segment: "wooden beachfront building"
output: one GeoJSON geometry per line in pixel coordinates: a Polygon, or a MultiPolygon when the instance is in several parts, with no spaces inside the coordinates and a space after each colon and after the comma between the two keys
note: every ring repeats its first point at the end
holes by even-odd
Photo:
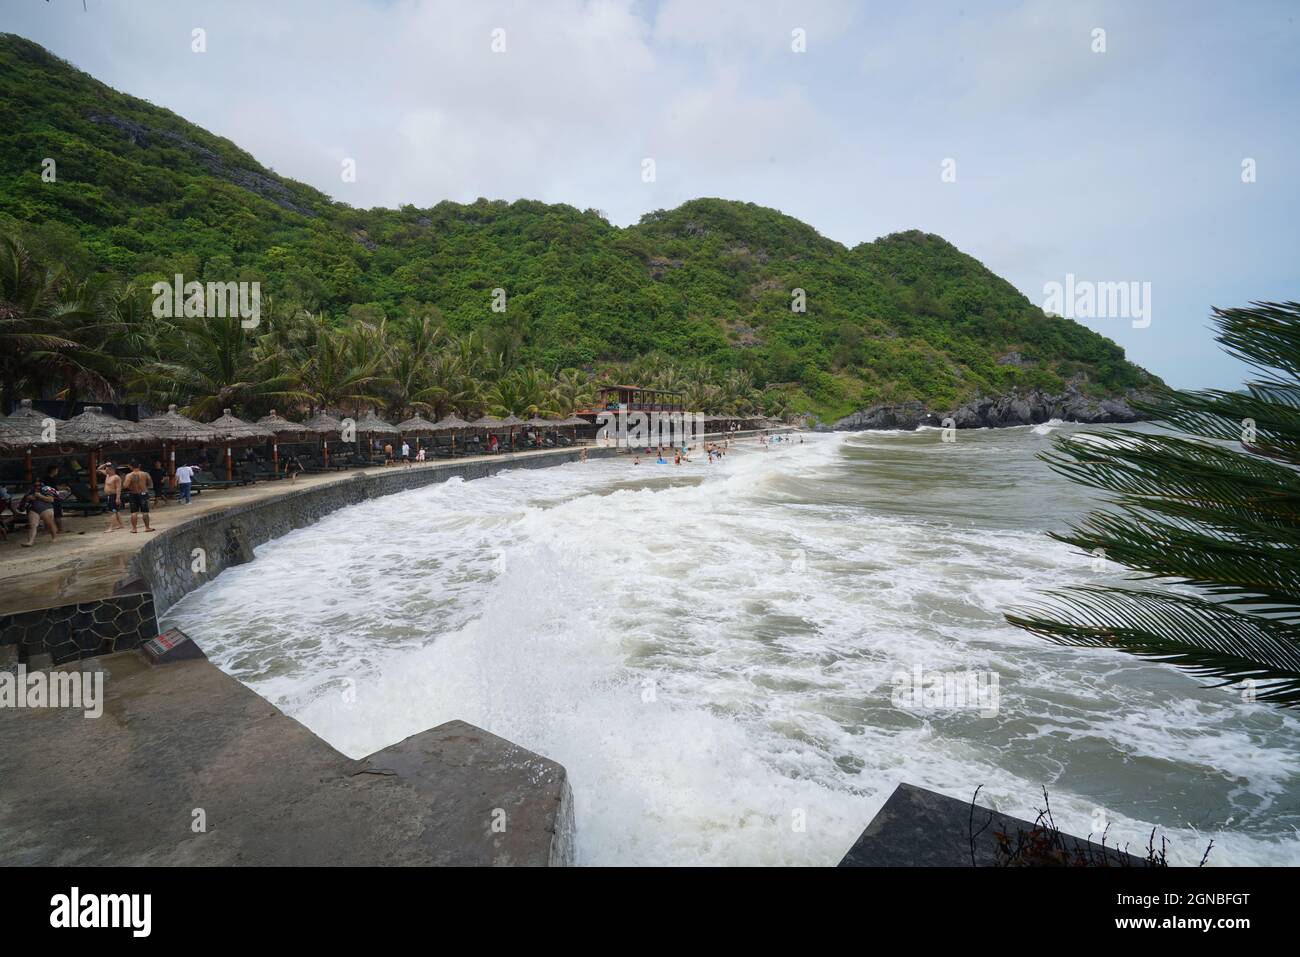
{"type": "Polygon", "coordinates": [[[637,412],[686,413],[685,396],[683,391],[653,389],[630,385],[606,385],[599,388],[595,399],[589,407],[576,410],[575,415],[593,418],[603,412],[637,412]]]}

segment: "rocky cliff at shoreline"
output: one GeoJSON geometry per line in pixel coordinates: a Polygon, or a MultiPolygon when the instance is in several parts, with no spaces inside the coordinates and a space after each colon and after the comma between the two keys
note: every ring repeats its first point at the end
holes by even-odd
{"type": "Polygon", "coordinates": [[[956,428],[993,428],[1036,424],[1055,419],[1068,422],[1091,423],[1127,423],[1140,421],[1146,417],[1129,403],[1139,395],[1133,391],[1123,397],[1096,399],[1090,398],[1071,388],[1056,396],[1036,390],[993,397],[980,396],[948,411],[929,410],[920,402],[874,405],[833,422],[816,426],[816,431],[850,431],[874,429],[910,430],[923,426],[943,427],[945,419],[951,418],[956,428]]]}

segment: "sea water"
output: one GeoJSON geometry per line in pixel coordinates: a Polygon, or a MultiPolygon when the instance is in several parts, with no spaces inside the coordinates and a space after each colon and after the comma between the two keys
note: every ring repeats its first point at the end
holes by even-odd
{"type": "Polygon", "coordinates": [[[1211,864],[1300,864],[1300,717],[1117,652],[1059,647],[1005,624],[1002,613],[1046,587],[1122,580],[1122,570],[1046,537],[1100,502],[1035,458],[1066,425],[958,432],[951,443],[938,430],[819,435],[767,447],[744,439],[712,465],[700,451],[679,467],[623,457],[444,483],[363,503],[257,548],[255,561],[227,571],[177,604],[166,617],[196,639],[214,662],[351,756],[363,756],[446,720],[464,719],[564,764],[573,788],[580,864],[836,864],[899,781],[966,799],[982,784],[981,801],[1032,820],[1047,788],[1057,826],[1083,836],[1109,826],[1108,840],[1141,852],[1153,825],[1170,841],[1170,862],[1195,865],[1212,838],[1211,864]],[[953,707],[898,694],[900,675],[992,679],[997,708],[953,707]]]}

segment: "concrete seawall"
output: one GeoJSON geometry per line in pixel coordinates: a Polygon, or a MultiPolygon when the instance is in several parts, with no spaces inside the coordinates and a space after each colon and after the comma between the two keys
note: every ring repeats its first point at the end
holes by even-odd
{"type": "MultiPolygon", "coordinates": [[[[281,494],[196,518],[160,534],[146,543],[129,563],[129,576],[145,580],[153,594],[155,612],[160,616],[186,593],[212,580],[225,569],[253,560],[253,548],[288,532],[311,525],[332,512],[379,497],[424,487],[458,477],[468,480],[488,477],[503,471],[524,468],[542,468],[579,461],[582,449],[566,449],[426,464],[408,468],[397,466],[384,470],[346,474],[337,481],[281,494]]],[[[618,455],[621,450],[610,447],[585,447],[588,459],[618,455]]]]}

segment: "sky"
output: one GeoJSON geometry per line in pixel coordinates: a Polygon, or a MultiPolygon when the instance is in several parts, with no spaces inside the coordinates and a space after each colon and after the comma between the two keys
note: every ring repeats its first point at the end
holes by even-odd
{"type": "Polygon", "coordinates": [[[911,228],[939,234],[1045,306],[1051,284],[1129,283],[1147,309],[1076,311],[1076,318],[1119,343],[1130,358],[1177,387],[1237,388],[1248,371],[1213,342],[1209,308],[1297,298],[1300,148],[1300,2],[1027,1],[902,3],[798,0],[111,0],[2,0],[0,29],[33,39],[111,86],[169,109],[244,148],[267,166],[357,207],[528,198],[599,209],[617,226],[696,197],[715,196],[775,207],[847,246],[911,228]]]}

